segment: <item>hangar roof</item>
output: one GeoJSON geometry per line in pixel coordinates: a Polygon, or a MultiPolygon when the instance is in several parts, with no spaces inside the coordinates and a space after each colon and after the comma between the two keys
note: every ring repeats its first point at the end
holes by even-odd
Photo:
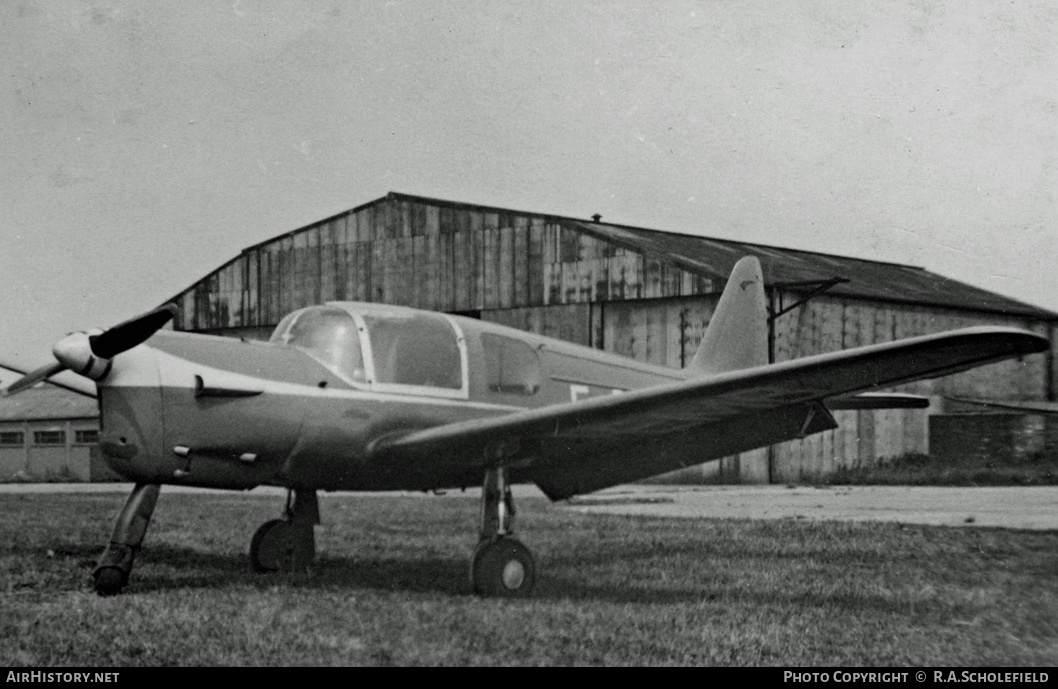
{"type": "Polygon", "coordinates": [[[96,400],[56,387],[45,382],[10,397],[0,397],[0,422],[5,421],[72,419],[86,419],[98,417],[98,408],[96,400]]]}
{"type": "MultiPolygon", "coordinates": [[[[709,278],[726,280],[735,262],[744,255],[755,255],[760,259],[766,285],[791,288],[802,284],[807,291],[819,283],[836,278],[846,280],[828,288],[827,294],[896,303],[998,313],[1058,322],[1058,313],[948,278],[915,266],[637,227],[556,215],[465,203],[392,192],[385,196],[258,243],[243,250],[244,254],[361,210],[391,202],[399,202],[506,216],[535,218],[583,233],[709,278]]],[[[240,258],[235,257],[217,271],[240,258]]]]}
{"type": "Polygon", "coordinates": [[[766,284],[770,286],[788,286],[800,283],[817,283],[837,277],[849,280],[827,289],[828,294],[897,302],[934,305],[1032,316],[1050,320],[1058,317],[1056,313],[936,274],[919,267],[732,241],[592,222],[574,221],[575,228],[649,254],[659,255],[688,270],[722,276],[729,275],[738,258],[752,254],[760,259],[766,284]]]}
{"type": "Polygon", "coordinates": [[[458,203],[390,192],[388,196],[365,205],[371,205],[390,198],[413,202],[498,213],[514,213],[545,218],[576,230],[674,264],[695,273],[726,279],[737,260],[746,255],[755,255],[760,259],[766,284],[770,286],[789,286],[801,283],[817,283],[837,277],[849,280],[827,289],[827,294],[897,302],[996,312],[1052,320],[1058,319],[1058,313],[1050,311],[930,272],[920,267],[763,245],[536,213],[458,203]]]}

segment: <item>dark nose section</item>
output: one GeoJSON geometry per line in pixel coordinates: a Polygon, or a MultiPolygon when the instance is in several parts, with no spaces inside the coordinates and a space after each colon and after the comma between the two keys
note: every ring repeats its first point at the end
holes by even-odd
{"type": "Polygon", "coordinates": [[[100,391],[101,422],[100,448],[110,468],[124,477],[140,483],[155,483],[163,481],[166,474],[171,475],[173,469],[163,466],[167,460],[161,451],[162,423],[160,390],[155,388],[102,387],[100,391]]]}
{"type": "Polygon", "coordinates": [[[112,369],[98,387],[101,422],[100,448],[109,467],[125,478],[142,483],[163,482],[166,476],[171,476],[178,458],[163,452],[163,419],[162,400],[157,359],[153,350],[148,347],[138,347],[115,357],[112,369]]]}

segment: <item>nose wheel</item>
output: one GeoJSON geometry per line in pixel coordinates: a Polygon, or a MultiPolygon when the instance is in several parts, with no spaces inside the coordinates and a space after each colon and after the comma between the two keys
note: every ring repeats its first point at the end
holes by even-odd
{"type": "Polygon", "coordinates": [[[472,589],[478,595],[493,597],[524,597],[530,595],[535,583],[535,565],[533,557],[528,548],[512,535],[513,521],[515,514],[513,498],[502,467],[486,470],[483,488],[480,539],[471,560],[470,577],[472,589]]]}

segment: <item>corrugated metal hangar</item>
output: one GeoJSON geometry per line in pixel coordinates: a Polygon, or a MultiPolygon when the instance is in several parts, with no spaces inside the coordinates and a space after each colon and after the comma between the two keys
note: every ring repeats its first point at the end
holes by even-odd
{"type": "MultiPolygon", "coordinates": [[[[693,355],[731,268],[740,257],[753,254],[761,259],[771,311],[771,356],[775,361],[987,323],[1025,328],[1054,339],[1058,315],[913,267],[603,223],[598,217],[587,220],[392,194],[251,247],[170,300],[182,308],[175,329],[265,339],[284,315],[302,306],[336,300],[379,302],[464,314],[672,367],[682,367],[693,355]]],[[[840,429],[685,470],[681,479],[708,482],[790,482],[906,454],[928,452],[928,415],[960,410],[950,398],[1042,401],[1055,399],[1056,375],[1051,352],[900,388],[932,399],[930,410],[836,411],[840,429]]]]}

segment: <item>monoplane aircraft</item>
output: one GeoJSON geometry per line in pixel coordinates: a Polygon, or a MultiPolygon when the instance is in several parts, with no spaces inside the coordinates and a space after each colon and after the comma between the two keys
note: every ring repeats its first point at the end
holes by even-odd
{"type": "Polygon", "coordinates": [[[166,306],[105,331],[75,332],[54,344],[55,361],[25,375],[6,390],[11,395],[68,369],[83,376],[63,384],[98,398],[101,415],[100,447],[110,467],[135,484],[93,574],[96,591],[111,595],[126,586],[163,483],[244,490],[264,484],[289,488],[283,517],[263,524],[250,541],[250,563],[259,571],[306,570],[315,557],[314,527],[319,521],[317,490],[434,490],[483,485],[479,540],[471,562],[472,589],[483,595],[528,595],[537,576],[533,556],[513,535],[512,482],[534,483],[553,501],[837,427],[831,409],[918,405],[913,399],[878,394],[878,389],[1046,350],[1048,340],[1030,332],[1000,327],[972,328],[768,364],[765,290],[759,261],[748,256],[736,264],[692,362],[682,370],[664,368],[473,319],[379,304],[336,302],[300,309],[281,320],[268,343],[164,330],[176,307],[166,306]]]}

